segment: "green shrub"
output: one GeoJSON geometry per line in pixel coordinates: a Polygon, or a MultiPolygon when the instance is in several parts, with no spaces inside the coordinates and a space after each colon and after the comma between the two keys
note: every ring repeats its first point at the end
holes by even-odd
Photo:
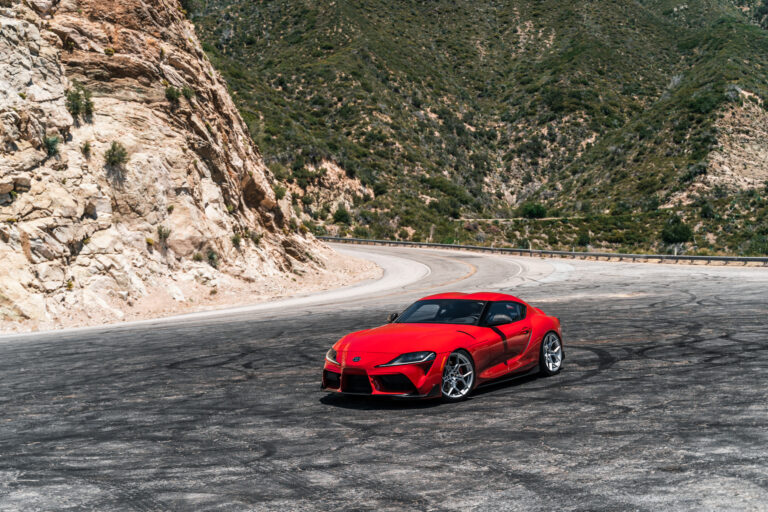
{"type": "Polygon", "coordinates": [[[667,223],[664,227],[661,234],[661,239],[668,244],[678,244],[687,242],[692,240],[693,236],[692,229],[687,225],[678,217],[674,217],[667,222],[667,223]]]}
{"type": "Polygon", "coordinates": [[[89,141],[86,141],[81,147],[81,152],[86,158],[86,159],[90,158],[91,154],[91,149],[92,151],[91,145],[89,141]]]}
{"type": "Polygon", "coordinates": [[[66,101],[66,108],[74,118],[78,118],[83,110],[83,103],[82,94],[76,89],[71,89],[67,92],[66,101]]]}
{"type": "Polygon", "coordinates": [[[58,147],[60,139],[57,135],[52,137],[45,137],[43,141],[46,152],[49,157],[57,156],[59,152],[58,147]]]}
{"type": "Polygon", "coordinates": [[[214,268],[218,268],[219,264],[219,256],[215,250],[211,248],[210,247],[207,251],[207,260],[210,266],[214,268]]]}
{"type": "Polygon", "coordinates": [[[249,237],[251,240],[255,245],[259,245],[260,242],[263,236],[262,234],[254,232],[250,232],[249,237]]]}
{"type": "Polygon", "coordinates": [[[706,163],[700,162],[695,164],[689,165],[686,171],[681,178],[682,181],[686,183],[692,181],[698,177],[707,174],[707,168],[706,163]]]}
{"type": "Polygon", "coordinates": [[[233,245],[238,250],[241,246],[242,237],[238,232],[231,237],[231,241],[233,245]]]}
{"type": "Polygon", "coordinates": [[[94,114],[94,105],[91,92],[83,87],[82,85],[76,83],[74,87],[67,92],[66,101],[66,107],[75,120],[79,119],[80,117],[89,118],[94,114]]]}
{"type": "Polygon", "coordinates": [[[174,104],[178,102],[181,95],[181,91],[175,87],[171,86],[167,86],[165,90],[165,96],[167,100],[174,104]]]}
{"type": "Polygon", "coordinates": [[[126,148],[120,143],[116,141],[113,141],[109,149],[105,153],[105,161],[107,165],[114,167],[121,166],[128,162],[128,154],[126,148]]]}
{"type": "Polygon", "coordinates": [[[546,207],[538,203],[526,203],[521,207],[520,212],[521,216],[532,219],[537,219],[546,217],[546,207]]]}
{"type": "Polygon", "coordinates": [[[199,252],[195,252],[192,257],[193,261],[198,262],[204,261],[203,260],[203,255],[199,252]]]}
{"type": "Polygon", "coordinates": [[[351,217],[349,213],[342,204],[333,214],[333,222],[337,224],[349,224],[351,220],[351,217]]]}
{"type": "Polygon", "coordinates": [[[110,56],[110,57],[115,55],[115,50],[113,49],[114,48],[108,47],[104,49],[104,51],[105,55],[110,56]]]}
{"type": "Polygon", "coordinates": [[[181,90],[181,94],[188,100],[189,100],[193,99],[196,95],[196,93],[194,89],[193,89],[188,85],[184,85],[181,90]]]}
{"type": "Polygon", "coordinates": [[[280,201],[281,200],[285,197],[286,193],[286,188],[276,184],[273,188],[275,194],[276,200],[280,201]]]}
{"type": "Polygon", "coordinates": [[[169,238],[172,230],[161,225],[158,225],[157,229],[158,239],[163,243],[167,242],[168,238],[169,238]]]}
{"type": "Polygon", "coordinates": [[[576,245],[581,247],[585,247],[589,245],[591,241],[588,232],[584,231],[583,231],[579,233],[576,243],[576,245]]]}

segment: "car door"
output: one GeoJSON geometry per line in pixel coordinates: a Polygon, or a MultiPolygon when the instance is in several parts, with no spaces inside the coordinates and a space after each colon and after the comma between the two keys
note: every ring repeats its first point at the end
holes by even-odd
{"type": "Polygon", "coordinates": [[[486,316],[486,324],[496,332],[504,340],[504,360],[507,361],[516,357],[523,352],[527,345],[531,334],[531,327],[530,322],[526,317],[526,307],[522,304],[512,301],[505,301],[503,302],[496,302],[491,305],[486,316]]]}

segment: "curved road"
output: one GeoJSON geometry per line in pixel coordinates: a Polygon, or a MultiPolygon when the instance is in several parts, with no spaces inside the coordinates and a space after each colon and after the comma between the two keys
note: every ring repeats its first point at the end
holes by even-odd
{"type": "Polygon", "coordinates": [[[375,260],[386,270],[383,280],[277,303],[108,327],[0,337],[0,510],[689,510],[765,510],[768,496],[768,277],[767,269],[548,260],[433,250],[343,246],[336,249],[375,260]],[[415,298],[439,291],[508,290],[562,319],[567,356],[563,373],[548,379],[530,377],[485,388],[461,404],[332,398],[317,389],[323,356],[330,344],[347,332],[380,324],[388,312],[401,309],[415,298]]]}

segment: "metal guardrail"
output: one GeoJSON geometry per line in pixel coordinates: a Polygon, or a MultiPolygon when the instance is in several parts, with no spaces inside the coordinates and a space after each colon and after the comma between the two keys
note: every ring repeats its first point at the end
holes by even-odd
{"type": "Polygon", "coordinates": [[[525,256],[551,256],[577,259],[578,258],[585,259],[589,258],[625,261],[635,261],[640,260],[666,262],[698,262],[727,264],[732,263],[758,263],[768,267],[768,257],[713,256],[636,254],[597,252],[563,251],[541,250],[514,248],[505,248],[481,246],[386,240],[379,240],[322,236],[316,237],[325,241],[369,245],[386,245],[393,246],[465,250],[525,256]]]}

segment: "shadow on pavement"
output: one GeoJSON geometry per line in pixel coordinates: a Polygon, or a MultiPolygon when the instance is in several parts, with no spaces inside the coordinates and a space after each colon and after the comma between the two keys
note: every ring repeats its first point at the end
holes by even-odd
{"type": "MultiPolygon", "coordinates": [[[[329,393],[319,399],[320,404],[347,409],[364,410],[393,410],[416,409],[426,409],[448,404],[439,399],[401,399],[382,396],[371,396],[341,395],[329,393]]],[[[513,377],[488,384],[474,390],[467,400],[470,401],[497,391],[516,387],[539,379],[539,375],[526,375],[518,377],[513,377]]]]}

